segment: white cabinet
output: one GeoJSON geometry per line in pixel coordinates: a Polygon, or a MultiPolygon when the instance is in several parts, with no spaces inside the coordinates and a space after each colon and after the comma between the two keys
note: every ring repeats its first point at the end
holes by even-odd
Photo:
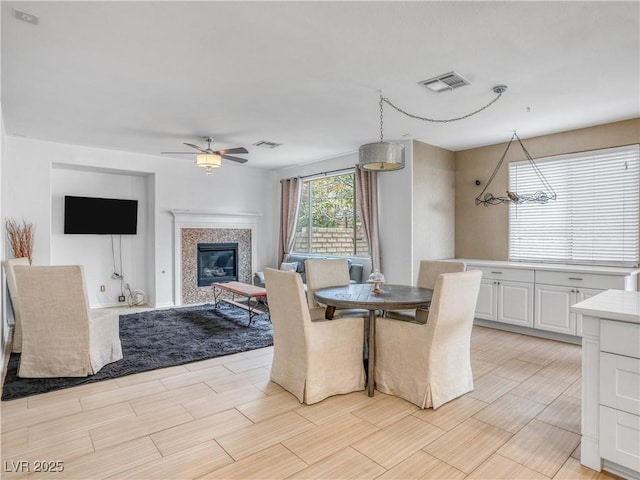
{"type": "Polygon", "coordinates": [[[572,335],[576,335],[576,325],[575,316],[569,313],[571,305],[575,304],[574,290],[568,287],[552,285],[536,285],[535,289],[536,301],[535,317],[534,326],[539,329],[572,335]]]}
{"type": "MultiPolygon", "coordinates": [[[[575,300],[572,305],[592,297],[605,290],[596,289],[581,288],[576,290],[576,295],[575,300]]],[[[576,321],[576,335],[581,337],[583,333],[583,321],[582,314],[576,313],[572,313],[572,315],[575,315],[576,321]]]]}
{"type": "Polygon", "coordinates": [[[584,327],[582,342],[582,415],[581,464],[598,471],[605,470],[625,478],[639,478],[640,470],[640,293],[611,289],[575,305],[571,310],[582,315],[584,327]]]}
{"type": "Polygon", "coordinates": [[[479,321],[494,322],[486,325],[508,329],[510,325],[532,329],[530,333],[553,338],[567,339],[564,335],[575,337],[570,341],[576,341],[582,334],[582,314],[571,312],[571,306],[606,290],[613,289],[637,291],[639,269],[635,268],[532,264],[487,260],[455,259],[467,263],[467,270],[481,270],[483,274],[476,309],[475,316],[479,321]]]}
{"type": "Polygon", "coordinates": [[[534,328],[575,336],[582,336],[582,319],[580,315],[571,312],[570,307],[607,289],[625,289],[626,276],[591,274],[592,273],[566,272],[536,271],[535,285],[535,313],[534,328]]]}
{"type": "Polygon", "coordinates": [[[475,317],[491,321],[497,321],[497,300],[498,290],[497,281],[492,279],[483,279],[481,281],[476,308],[475,317]]]}
{"type": "Polygon", "coordinates": [[[525,269],[499,268],[488,268],[469,265],[467,270],[481,270],[483,274],[476,310],[476,317],[486,320],[528,327],[533,327],[533,272],[525,269]]]}
{"type": "Polygon", "coordinates": [[[582,320],[581,315],[571,312],[570,307],[579,302],[604,291],[600,289],[579,288],[553,285],[536,284],[535,289],[535,297],[536,299],[535,308],[534,328],[571,335],[582,336],[582,320]]]}

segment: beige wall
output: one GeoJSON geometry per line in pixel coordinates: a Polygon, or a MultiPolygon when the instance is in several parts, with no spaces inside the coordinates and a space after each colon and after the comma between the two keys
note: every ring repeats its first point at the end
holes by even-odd
{"type": "MultiPolygon", "coordinates": [[[[505,143],[455,152],[455,257],[501,260],[506,260],[508,256],[508,206],[503,204],[484,207],[475,205],[475,199],[484,187],[509,142],[505,143]],[[476,178],[482,182],[480,186],[475,185],[476,178]]],[[[533,158],[618,146],[640,143],[640,118],[576,130],[521,140],[533,158]]],[[[487,191],[497,196],[504,196],[507,188],[508,172],[504,163],[487,191]]],[[[518,161],[527,159],[518,144],[512,144],[505,161],[518,161]]]]}
{"type": "Polygon", "coordinates": [[[413,148],[413,261],[413,280],[416,280],[420,260],[452,258],[454,254],[455,230],[455,163],[454,152],[417,141],[413,141],[413,148]]]}

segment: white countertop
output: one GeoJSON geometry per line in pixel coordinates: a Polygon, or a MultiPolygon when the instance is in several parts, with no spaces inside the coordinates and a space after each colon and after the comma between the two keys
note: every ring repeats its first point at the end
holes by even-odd
{"type": "Polygon", "coordinates": [[[640,273],[640,269],[632,267],[621,267],[588,265],[560,264],[546,263],[524,262],[517,262],[497,260],[488,260],[461,258],[457,258],[453,260],[465,262],[468,265],[493,267],[530,269],[552,271],[563,271],[589,273],[597,274],[630,275],[636,275],[640,273]]]}
{"type": "Polygon", "coordinates": [[[608,319],[640,324],[640,292],[635,292],[619,290],[607,290],[572,306],[570,311],[580,314],[608,319]]]}

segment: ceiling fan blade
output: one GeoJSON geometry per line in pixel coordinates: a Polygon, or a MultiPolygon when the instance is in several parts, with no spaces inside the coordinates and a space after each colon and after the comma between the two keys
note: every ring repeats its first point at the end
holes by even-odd
{"type": "Polygon", "coordinates": [[[185,145],[189,146],[198,150],[203,153],[211,153],[207,151],[207,150],[200,147],[196,145],[189,143],[184,142],[185,145]]]}
{"type": "Polygon", "coordinates": [[[224,159],[233,161],[239,163],[243,164],[247,162],[248,160],[243,158],[226,155],[222,154],[221,157],[224,159]]]}
{"type": "Polygon", "coordinates": [[[249,153],[247,149],[243,147],[236,147],[238,148],[225,149],[216,151],[215,153],[219,155],[234,154],[240,154],[249,153]]]}

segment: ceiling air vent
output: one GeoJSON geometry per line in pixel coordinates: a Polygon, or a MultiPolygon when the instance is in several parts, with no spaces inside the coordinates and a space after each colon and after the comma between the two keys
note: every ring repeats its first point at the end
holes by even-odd
{"type": "Polygon", "coordinates": [[[470,85],[470,82],[454,71],[426,80],[417,83],[436,93],[452,90],[461,86],[470,85]]]}
{"type": "Polygon", "coordinates": [[[252,145],[255,146],[272,149],[280,146],[283,145],[275,142],[266,141],[262,140],[255,143],[252,145]]]}

